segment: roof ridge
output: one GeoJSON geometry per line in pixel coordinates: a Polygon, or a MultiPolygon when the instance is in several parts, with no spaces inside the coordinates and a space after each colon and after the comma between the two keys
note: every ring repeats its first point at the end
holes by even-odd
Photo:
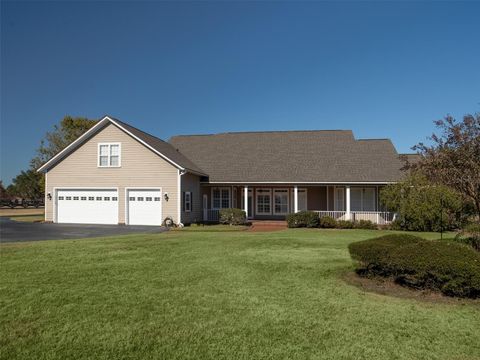
{"type": "Polygon", "coordinates": [[[347,129],[319,129],[315,130],[275,130],[253,131],[234,131],[224,132],[205,134],[181,134],[172,136],[172,138],[177,137],[184,137],[205,136],[225,135],[228,134],[253,134],[276,133],[294,133],[305,132],[309,133],[322,132],[348,132],[353,134],[353,130],[347,129]]]}
{"type": "Polygon", "coordinates": [[[389,138],[366,138],[362,139],[355,139],[358,141],[371,141],[386,140],[391,141],[391,139],[389,138]]]}

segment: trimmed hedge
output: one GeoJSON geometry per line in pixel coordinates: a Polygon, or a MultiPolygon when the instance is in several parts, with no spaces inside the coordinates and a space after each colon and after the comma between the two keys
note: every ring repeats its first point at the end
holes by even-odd
{"type": "Polygon", "coordinates": [[[225,209],[220,209],[219,212],[219,221],[221,224],[238,225],[242,225],[246,224],[246,214],[243,210],[235,208],[227,208],[225,209]]]}
{"type": "Polygon", "coordinates": [[[350,220],[338,220],[337,223],[336,227],[340,229],[353,229],[354,227],[354,222],[350,220]]]}
{"type": "Polygon", "coordinates": [[[301,212],[288,214],[286,217],[287,225],[290,228],[298,228],[303,227],[312,228],[319,227],[320,221],[318,214],[314,212],[310,211],[299,211],[301,212]]]}
{"type": "Polygon", "coordinates": [[[336,220],[333,217],[329,216],[324,216],[320,218],[320,227],[323,228],[335,228],[337,224],[336,220]]]}
{"type": "Polygon", "coordinates": [[[480,251],[480,224],[470,224],[463,228],[463,230],[455,237],[455,241],[465,244],[472,247],[473,248],[477,251],[480,251]]]}
{"type": "Polygon", "coordinates": [[[396,283],[413,288],[437,290],[449,296],[476,298],[480,297],[480,254],[468,247],[449,241],[430,241],[411,235],[395,234],[350,244],[349,249],[351,257],[357,262],[356,272],[362,276],[373,276],[392,277],[396,283]]]}

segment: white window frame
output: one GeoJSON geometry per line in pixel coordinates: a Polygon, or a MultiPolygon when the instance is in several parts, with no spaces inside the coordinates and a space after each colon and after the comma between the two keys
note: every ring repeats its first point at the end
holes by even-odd
{"type": "Polygon", "coordinates": [[[288,214],[290,206],[290,199],[289,189],[287,188],[275,188],[273,189],[273,193],[272,202],[273,206],[272,210],[274,215],[284,215],[288,214]],[[278,192],[286,195],[287,203],[287,205],[286,212],[276,212],[275,207],[275,193],[277,193],[278,192]]]}
{"type": "Polygon", "coordinates": [[[211,190],[211,206],[213,210],[218,210],[222,209],[222,204],[223,200],[222,193],[223,190],[227,190],[228,192],[228,204],[229,204],[227,208],[230,208],[231,206],[231,187],[212,187],[211,190]],[[214,190],[219,190],[220,194],[220,207],[214,207],[214,199],[213,194],[214,190]]]}
{"type": "Polygon", "coordinates": [[[335,187],[334,194],[334,211],[346,211],[345,207],[345,188],[343,187],[335,187]],[[342,207],[340,210],[338,207],[338,193],[341,192],[342,194],[342,207]]]}
{"type": "Polygon", "coordinates": [[[97,167],[102,168],[116,168],[121,167],[121,152],[122,154],[121,147],[121,143],[116,142],[113,142],[109,143],[98,143],[97,152],[97,167]],[[119,153],[118,156],[118,165],[110,165],[111,151],[111,147],[113,146],[118,146],[119,153]],[[100,152],[101,146],[108,146],[107,161],[107,165],[101,165],[100,162],[100,156],[101,156],[100,152]]]}
{"type": "Polygon", "coordinates": [[[256,214],[259,215],[272,215],[272,189],[270,188],[257,188],[255,192],[255,205],[256,214]],[[270,201],[269,200],[270,206],[270,211],[268,212],[260,212],[258,207],[259,203],[258,198],[259,195],[263,195],[267,194],[268,193],[270,201]]]}
{"type": "Polygon", "coordinates": [[[376,209],[377,195],[374,187],[352,187],[351,190],[355,189],[360,192],[360,210],[353,210],[352,208],[352,211],[358,211],[367,212],[376,211],[376,209]],[[366,190],[372,191],[373,195],[373,206],[374,210],[366,210],[366,195],[365,197],[366,190]]]}
{"type": "Polygon", "coordinates": [[[192,210],[192,200],[191,193],[190,191],[186,191],[185,193],[184,191],[184,211],[188,213],[190,213],[192,210]],[[187,197],[188,195],[188,199],[187,201],[187,197]],[[187,209],[187,205],[188,203],[188,207],[187,209]]]}

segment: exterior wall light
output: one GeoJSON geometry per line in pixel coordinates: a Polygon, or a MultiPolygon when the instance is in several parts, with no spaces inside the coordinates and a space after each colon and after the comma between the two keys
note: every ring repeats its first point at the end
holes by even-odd
{"type": "Polygon", "coordinates": [[[168,203],[169,198],[168,193],[165,193],[164,196],[165,201],[167,201],[168,203]]]}
{"type": "Polygon", "coordinates": [[[48,193],[47,195],[47,199],[50,200],[52,200],[52,196],[51,193],[48,193]]]}

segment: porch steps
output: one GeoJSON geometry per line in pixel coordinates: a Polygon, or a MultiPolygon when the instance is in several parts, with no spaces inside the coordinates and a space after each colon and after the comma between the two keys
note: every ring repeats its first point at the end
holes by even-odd
{"type": "Polygon", "coordinates": [[[261,232],[278,231],[287,229],[287,223],[286,221],[278,220],[252,220],[251,222],[251,226],[249,230],[250,231],[257,232],[261,232]]]}

